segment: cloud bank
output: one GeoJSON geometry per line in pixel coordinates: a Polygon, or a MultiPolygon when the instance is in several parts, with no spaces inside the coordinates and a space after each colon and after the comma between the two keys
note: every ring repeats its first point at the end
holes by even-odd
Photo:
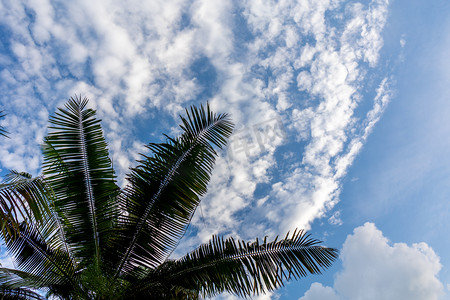
{"type": "Polygon", "coordinates": [[[419,243],[409,246],[403,243],[395,243],[391,245],[386,237],[377,229],[373,223],[367,223],[355,229],[352,235],[348,236],[343,246],[340,256],[343,262],[343,270],[336,275],[333,287],[324,286],[319,283],[313,283],[310,288],[300,300],[317,300],[321,299],[340,300],[353,300],[362,299],[366,300],[391,299],[435,300],[440,298],[443,294],[443,286],[437,276],[441,268],[438,255],[425,243],[419,243]]]}

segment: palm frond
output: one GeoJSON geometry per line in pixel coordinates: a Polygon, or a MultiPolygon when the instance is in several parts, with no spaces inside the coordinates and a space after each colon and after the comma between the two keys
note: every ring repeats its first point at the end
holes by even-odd
{"type": "Polygon", "coordinates": [[[4,288],[13,289],[21,288],[34,289],[38,289],[42,287],[42,279],[37,275],[31,274],[27,272],[15,269],[0,267],[0,287],[4,288]]]}
{"type": "MultiPolygon", "coordinates": [[[[26,272],[14,269],[4,268],[0,268],[0,299],[47,299],[34,291],[41,288],[41,284],[42,281],[39,276],[34,275],[26,272]]],[[[57,285],[59,288],[67,290],[65,291],[70,291],[70,287],[63,285],[57,285]]],[[[49,285],[46,289],[54,287],[54,285],[49,285]]],[[[44,288],[39,290],[43,292],[44,288]]]]}
{"type": "Polygon", "coordinates": [[[337,257],[337,249],[320,246],[320,241],[312,238],[303,231],[295,231],[290,237],[289,233],[285,239],[268,242],[265,238],[262,244],[257,240],[251,243],[240,241],[236,242],[233,238],[224,239],[215,236],[208,242],[187,255],[175,261],[167,261],[155,270],[145,279],[133,286],[137,295],[158,286],[164,285],[168,291],[178,286],[186,289],[195,290],[208,297],[227,291],[243,297],[250,296],[272,290],[284,285],[285,281],[294,278],[304,277],[308,274],[319,274],[324,269],[328,268],[337,257]]]}
{"type": "Polygon", "coordinates": [[[118,191],[111,162],[108,156],[107,146],[99,122],[95,117],[95,111],[86,107],[88,100],[79,98],[71,98],[64,108],[60,108],[50,120],[52,130],[46,138],[43,147],[44,161],[43,168],[46,179],[53,189],[55,197],[54,207],[62,221],[67,239],[77,258],[82,264],[99,263],[102,259],[101,254],[107,243],[114,218],[117,213],[117,207],[113,200],[118,191]]]}
{"type": "MultiPolygon", "coordinates": [[[[4,127],[0,126],[0,135],[6,137],[8,137],[8,132],[6,131],[4,127]]],[[[7,115],[3,113],[3,111],[0,111],[0,119],[4,118],[7,115]]]]}
{"type": "Polygon", "coordinates": [[[13,289],[5,288],[0,287],[0,299],[5,300],[44,300],[46,299],[37,293],[29,289],[23,288],[17,288],[13,289]]]}
{"type": "MultiPolygon", "coordinates": [[[[14,257],[18,270],[10,270],[7,274],[13,274],[17,277],[10,277],[9,285],[13,287],[21,287],[13,284],[15,279],[22,283],[26,280],[28,287],[37,288],[45,287],[51,285],[65,285],[69,284],[73,289],[77,288],[75,272],[75,264],[69,254],[62,249],[54,248],[45,242],[45,238],[36,226],[27,224],[22,221],[16,233],[10,237],[6,236],[4,240],[9,253],[14,257]],[[27,275],[26,279],[21,275],[27,275]]],[[[2,226],[10,227],[9,230],[14,231],[15,229],[9,222],[5,222],[2,226]]],[[[3,268],[0,274],[5,275],[5,268],[3,268]]]]}
{"type": "MultiPolygon", "coordinates": [[[[3,223],[8,221],[17,229],[20,223],[24,221],[28,223],[43,222],[51,212],[51,208],[49,206],[49,202],[52,197],[52,191],[44,181],[42,177],[32,178],[30,174],[12,170],[5,176],[2,184],[0,184],[0,222],[3,223]]],[[[14,233],[8,231],[8,227],[2,227],[2,235],[8,234],[10,235],[14,233]]]]}
{"type": "Polygon", "coordinates": [[[70,254],[69,249],[65,241],[63,229],[60,224],[57,216],[54,212],[52,206],[53,194],[51,189],[42,177],[32,178],[30,174],[17,172],[13,170],[4,177],[4,181],[0,189],[0,224],[2,229],[1,236],[11,255],[15,256],[19,269],[26,271],[1,269],[0,274],[4,280],[0,287],[18,291],[21,287],[36,288],[51,285],[58,285],[62,282],[69,282],[74,273],[70,268],[74,269],[75,264],[70,254]],[[9,278],[6,286],[4,278],[9,278]],[[62,262],[63,268],[57,270],[62,262]],[[19,276],[26,274],[26,278],[19,276]],[[62,272],[65,268],[66,274],[62,272]],[[60,278],[65,276],[65,280],[60,278]],[[66,271],[69,266],[69,272],[66,271]]]}
{"type": "Polygon", "coordinates": [[[55,212],[53,207],[54,195],[51,188],[42,176],[34,178],[29,174],[24,172],[19,172],[12,170],[10,173],[4,176],[3,184],[0,185],[0,223],[2,227],[1,235],[4,240],[15,240],[20,233],[20,227],[22,222],[39,230],[40,237],[53,249],[59,249],[66,252],[72,257],[72,253],[66,241],[64,230],[58,217],[55,212]]]}
{"type": "Polygon", "coordinates": [[[134,266],[144,266],[148,268],[154,268],[167,258],[182,235],[200,201],[199,197],[205,194],[215,160],[216,153],[213,146],[222,147],[231,134],[233,126],[226,114],[217,115],[210,111],[209,106],[205,107],[200,108],[192,107],[187,113],[187,119],[182,117],[184,133],[177,139],[167,138],[167,142],[159,144],[150,144],[146,146],[153,152],[153,156],[145,156],[128,176],[129,183],[121,197],[121,209],[126,212],[119,220],[119,227],[120,237],[117,241],[118,254],[121,259],[117,269],[117,275],[123,271],[135,270],[134,266]]]}

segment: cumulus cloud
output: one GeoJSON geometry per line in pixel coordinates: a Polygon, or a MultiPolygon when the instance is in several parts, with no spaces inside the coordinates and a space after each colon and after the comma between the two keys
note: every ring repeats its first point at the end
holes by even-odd
{"type": "Polygon", "coordinates": [[[340,300],[339,296],[336,293],[334,289],[330,287],[324,286],[321,284],[316,282],[312,284],[310,288],[300,300],[321,300],[325,299],[330,300],[340,300]]]}
{"type": "Polygon", "coordinates": [[[443,286],[437,276],[441,268],[439,257],[427,243],[416,243],[410,246],[403,243],[390,243],[381,231],[377,229],[373,223],[367,223],[362,226],[355,228],[353,234],[348,236],[343,246],[340,256],[343,262],[343,270],[336,275],[333,287],[324,286],[319,283],[313,283],[310,288],[300,300],[314,300],[319,299],[348,300],[362,299],[366,300],[377,299],[403,299],[426,300],[439,299],[443,294],[443,286]]]}

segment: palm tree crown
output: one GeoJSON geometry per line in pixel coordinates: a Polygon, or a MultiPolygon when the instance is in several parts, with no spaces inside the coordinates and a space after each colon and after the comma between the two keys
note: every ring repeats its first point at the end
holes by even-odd
{"type": "Polygon", "coordinates": [[[248,242],[215,236],[207,243],[179,259],[171,259],[170,255],[183,235],[207,187],[217,154],[214,149],[223,147],[232,132],[233,125],[226,114],[217,115],[210,111],[209,106],[186,110],[187,116],[181,117],[183,134],[176,138],[167,137],[166,143],[148,143],[151,155],[143,157],[127,176],[128,184],[123,190],[118,187],[99,120],[95,118],[95,111],[87,108],[88,100],[75,97],[71,99],[50,118],[50,131],[43,144],[43,175],[34,178],[26,173],[11,171],[0,186],[0,208],[1,236],[9,252],[15,258],[16,269],[0,267],[0,293],[6,299],[43,299],[41,291],[46,291],[46,297],[65,299],[195,299],[212,296],[225,291],[245,297],[276,289],[287,280],[317,273],[330,266],[337,256],[337,249],[320,246],[320,241],[313,239],[303,231],[295,231],[281,240],[248,242]]]}

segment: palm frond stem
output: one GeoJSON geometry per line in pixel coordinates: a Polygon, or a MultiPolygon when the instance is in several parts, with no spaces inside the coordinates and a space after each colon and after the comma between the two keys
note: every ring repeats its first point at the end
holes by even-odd
{"type": "Polygon", "coordinates": [[[221,120],[217,120],[206,127],[195,137],[194,141],[191,146],[187,149],[175,163],[171,168],[160,185],[157,192],[153,195],[146,208],[144,213],[136,227],[136,230],[133,236],[133,238],[122,259],[116,271],[114,278],[116,278],[120,275],[122,268],[126,262],[129,258],[133,250],[136,245],[137,240],[140,234],[150,212],[153,204],[161,195],[163,191],[167,186],[181,164],[195,147],[201,142],[203,136],[207,134],[209,129],[212,128],[222,121],[221,120]]]}
{"type": "MultiPolygon", "coordinates": [[[[248,258],[252,258],[256,256],[265,255],[271,256],[271,254],[290,253],[294,251],[308,250],[309,251],[316,249],[327,249],[326,247],[320,246],[307,247],[305,246],[298,246],[296,247],[288,247],[277,249],[256,250],[256,251],[240,254],[228,256],[225,256],[219,259],[210,262],[206,264],[189,268],[184,269],[167,277],[170,279],[179,277],[185,274],[190,273],[216,265],[223,262],[240,260],[248,258]]],[[[321,272],[317,267],[314,271],[321,272]]]]}
{"type": "Polygon", "coordinates": [[[97,220],[95,212],[95,202],[89,170],[90,170],[89,165],[87,153],[86,144],[84,133],[84,128],[82,114],[82,109],[81,105],[77,106],[78,112],[78,120],[80,141],[80,145],[82,157],[83,171],[84,179],[90,212],[90,216],[93,228],[94,241],[95,245],[95,262],[98,264],[100,260],[99,258],[100,254],[99,240],[98,231],[97,220]]]}

